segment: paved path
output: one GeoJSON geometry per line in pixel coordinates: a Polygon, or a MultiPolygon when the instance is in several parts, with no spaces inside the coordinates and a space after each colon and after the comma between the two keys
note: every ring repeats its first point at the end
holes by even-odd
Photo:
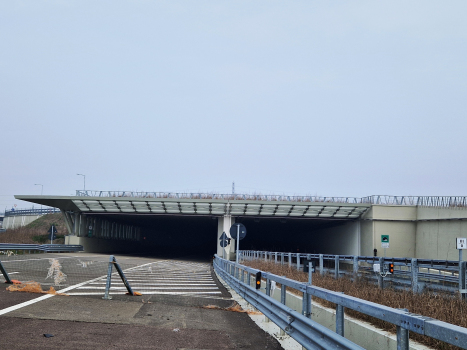
{"type": "MultiPolygon", "coordinates": [[[[3,287],[0,293],[0,314],[6,307],[18,305],[25,301],[39,301],[10,311],[0,316],[0,348],[11,349],[94,349],[148,349],[181,350],[221,349],[282,349],[277,341],[257,327],[247,314],[224,310],[235,303],[228,292],[217,279],[210,263],[184,259],[173,260],[131,257],[117,257],[134,289],[142,292],[143,296],[131,296],[123,294],[122,285],[113,277],[112,300],[103,300],[102,266],[106,266],[108,256],[82,255],[74,259],[61,259],[57,256],[69,278],[62,286],[69,296],[36,297],[38,295],[6,291],[3,287]],[[43,334],[54,334],[50,339],[43,334]],[[205,306],[216,306],[215,310],[205,306]]],[[[8,264],[15,267],[18,277],[24,276],[42,278],[45,283],[51,284],[50,278],[45,280],[44,269],[50,265],[48,260],[25,261],[29,268],[18,262],[8,264]]]]}

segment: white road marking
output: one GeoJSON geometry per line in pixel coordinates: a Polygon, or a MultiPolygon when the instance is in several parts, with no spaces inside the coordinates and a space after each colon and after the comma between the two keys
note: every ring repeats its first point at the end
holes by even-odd
{"type": "MultiPolygon", "coordinates": [[[[202,296],[198,294],[200,293],[195,292],[191,293],[192,292],[164,292],[160,291],[162,292],[153,292],[150,294],[171,295],[190,295],[197,296],[201,297],[202,296]]],[[[67,294],[71,296],[80,295],[86,296],[87,295],[102,295],[102,293],[98,292],[73,292],[67,294]]],[[[124,295],[128,293],[117,291],[116,291],[111,294],[116,295],[124,295]]],[[[219,291],[215,291],[211,292],[203,292],[203,294],[221,294],[221,292],[219,291]]]]}
{"type": "MultiPolygon", "coordinates": [[[[188,264],[177,261],[167,261],[156,266],[157,267],[150,266],[146,268],[138,268],[124,274],[133,290],[147,295],[163,293],[169,295],[207,295],[211,293],[222,294],[219,290],[210,272],[210,265],[205,263],[198,263],[188,264]]],[[[95,291],[98,290],[105,290],[106,279],[104,278],[79,288],[79,294],[74,293],[70,295],[93,295],[102,294],[95,291]]],[[[123,283],[117,275],[113,273],[113,277],[109,294],[119,294],[124,293],[125,288],[123,283]]]]}
{"type": "MultiPolygon", "coordinates": [[[[133,290],[134,289],[138,289],[138,291],[147,290],[159,290],[163,289],[176,290],[186,289],[195,290],[204,290],[209,289],[207,290],[217,289],[217,287],[213,288],[214,287],[135,287],[131,286],[133,290]]],[[[105,286],[101,287],[80,287],[76,289],[96,289],[105,290],[105,286]]],[[[126,287],[122,286],[124,287],[111,287],[111,290],[126,290],[126,287]]]]}
{"type": "MultiPolygon", "coordinates": [[[[51,294],[47,294],[39,297],[19,304],[0,310],[0,316],[10,312],[38,302],[55,296],[51,294]]],[[[59,293],[64,293],[71,290],[78,288],[84,285],[89,283],[94,282],[103,278],[106,278],[106,275],[100,277],[74,285],[57,291],[59,293]]],[[[124,270],[126,272],[138,268],[152,264],[156,264],[160,262],[151,262],[153,263],[148,263],[124,270]]]]}

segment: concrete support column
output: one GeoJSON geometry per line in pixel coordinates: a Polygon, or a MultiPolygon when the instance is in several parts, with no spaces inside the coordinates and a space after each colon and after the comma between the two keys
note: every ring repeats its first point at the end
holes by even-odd
{"type": "Polygon", "coordinates": [[[86,223],[86,219],[87,219],[85,214],[80,214],[79,226],[79,230],[78,235],[80,237],[84,237],[85,235],[86,223]]]}
{"type": "Polygon", "coordinates": [[[78,234],[79,228],[80,214],[78,213],[74,213],[74,217],[73,230],[73,235],[77,236],[78,234]]]}
{"type": "Polygon", "coordinates": [[[218,220],[217,244],[217,255],[220,257],[224,257],[228,260],[232,259],[234,255],[235,251],[235,240],[231,240],[230,244],[223,248],[220,245],[220,239],[224,231],[228,238],[230,238],[230,234],[229,231],[232,224],[234,220],[230,215],[224,215],[223,217],[219,217],[218,220]]]}
{"type": "Polygon", "coordinates": [[[64,219],[68,233],[68,234],[72,234],[72,230],[73,224],[71,217],[67,212],[61,209],[60,210],[61,212],[64,218],[64,219]]]}

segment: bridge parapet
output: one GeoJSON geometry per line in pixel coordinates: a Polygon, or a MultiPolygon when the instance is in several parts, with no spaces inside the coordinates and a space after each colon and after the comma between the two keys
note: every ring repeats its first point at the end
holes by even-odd
{"type": "Polygon", "coordinates": [[[76,190],[76,196],[81,197],[102,197],[125,198],[171,199],[180,199],[184,200],[189,199],[197,199],[237,201],[247,200],[251,201],[290,202],[308,202],[331,203],[365,204],[384,205],[416,206],[456,208],[467,208],[467,196],[402,196],[380,195],[374,195],[363,197],[348,197],[304,196],[271,195],[255,194],[228,194],[206,193],[187,193],[165,192],[148,192],[126,191],[107,191],[85,190],[76,190]]]}

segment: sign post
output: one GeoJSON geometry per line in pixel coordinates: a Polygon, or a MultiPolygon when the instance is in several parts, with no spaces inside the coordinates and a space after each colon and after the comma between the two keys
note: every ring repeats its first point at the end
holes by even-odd
{"type": "Polygon", "coordinates": [[[466,265],[463,261],[463,250],[467,248],[467,238],[458,238],[460,237],[456,238],[456,244],[457,248],[459,251],[459,292],[462,300],[466,300],[467,295],[466,272],[466,265]]]}
{"type": "Polygon", "coordinates": [[[52,224],[49,230],[48,229],[49,237],[51,244],[53,244],[53,240],[57,238],[56,237],[57,230],[55,226],[55,225],[52,224]]]}
{"type": "Polygon", "coordinates": [[[246,227],[242,224],[240,223],[236,223],[231,226],[230,231],[230,236],[234,239],[236,240],[236,262],[238,265],[239,257],[239,252],[238,254],[239,248],[239,241],[244,238],[245,238],[246,234],[246,227]]]}
{"type": "Polygon", "coordinates": [[[459,251],[459,265],[463,260],[463,250],[466,249],[467,249],[467,238],[456,238],[456,244],[457,248],[459,251]]]}

